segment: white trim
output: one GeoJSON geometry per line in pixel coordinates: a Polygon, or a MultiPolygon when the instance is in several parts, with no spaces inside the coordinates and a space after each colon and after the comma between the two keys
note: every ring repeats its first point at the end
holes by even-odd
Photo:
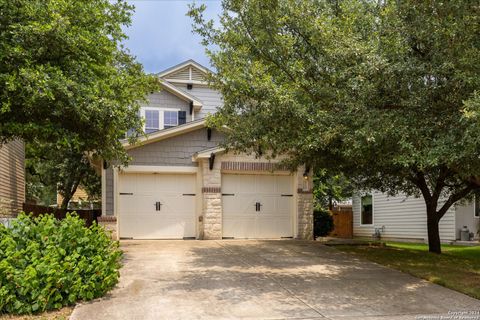
{"type": "MultiPolygon", "coordinates": [[[[114,202],[113,215],[116,217],[118,217],[117,208],[118,208],[117,204],[118,202],[118,197],[117,193],[118,189],[117,182],[118,184],[118,170],[117,166],[112,168],[113,172],[113,188],[114,202]]],[[[118,223],[118,218],[117,221],[118,223]]]]}
{"type": "Polygon", "coordinates": [[[299,193],[297,192],[299,185],[299,176],[298,176],[300,171],[297,170],[292,176],[293,182],[292,180],[293,188],[293,203],[294,207],[292,211],[293,211],[293,230],[293,237],[294,239],[298,239],[299,231],[298,229],[299,225],[298,223],[300,211],[299,208],[299,193]]]}
{"type": "Polygon", "coordinates": [[[141,107],[140,111],[140,115],[143,120],[144,120],[144,124],[142,129],[145,134],[147,129],[146,124],[146,111],[157,111],[158,113],[158,127],[156,128],[148,128],[151,129],[155,129],[158,131],[163,129],[163,113],[162,109],[153,107],[141,107]]]}
{"type": "Polygon", "coordinates": [[[188,102],[192,102],[195,110],[195,108],[200,109],[203,105],[203,103],[195,97],[187,93],[164,80],[159,81],[165,89],[176,96],[188,102]]]}
{"type": "Polygon", "coordinates": [[[190,84],[199,85],[208,86],[208,82],[204,81],[194,80],[184,80],[180,79],[164,78],[167,81],[171,83],[186,84],[190,84]]]}
{"type": "Polygon", "coordinates": [[[177,65],[160,72],[156,75],[159,77],[164,77],[169,74],[175,73],[175,72],[188,66],[192,66],[198,69],[202,72],[206,74],[212,71],[210,71],[210,70],[193,60],[187,60],[177,65]]]}
{"type": "Polygon", "coordinates": [[[192,161],[196,162],[199,159],[206,159],[210,157],[211,153],[217,154],[218,153],[224,152],[226,149],[221,147],[217,147],[215,148],[209,149],[205,151],[197,153],[192,156],[192,161]]]}
{"type": "Polygon", "coordinates": [[[106,171],[103,166],[103,162],[102,164],[101,173],[101,200],[102,216],[105,216],[106,214],[106,171]]]}
{"type": "Polygon", "coordinates": [[[163,128],[165,128],[165,112],[175,112],[176,114],[176,118],[175,116],[176,122],[174,125],[169,125],[170,129],[172,127],[178,126],[178,115],[179,111],[182,111],[179,109],[163,109],[163,128]]]}
{"type": "Polygon", "coordinates": [[[480,215],[477,216],[476,213],[476,200],[477,194],[474,194],[473,202],[473,206],[474,210],[473,211],[473,215],[474,219],[477,218],[475,219],[480,219],[480,215]]]}
{"type": "Polygon", "coordinates": [[[177,124],[169,127],[172,128],[179,125],[178,124],[178,112],[183,110],[179,108],[163,108],[144,106],[146,107],[141,107],[140,111],[140,115],[145,121],[144,125],[143,126],[143,130],[144,134],[146,129],[146,122],[145,111],[158,111],[159,113],[159,127],[155,129],[158,131],[165,129],[165,112],[167,111],[172,112],[176,112],[177,114],[176,118],[177,120],[177,124]]]}
{"type": "Polygon", "coordinates": [[[196,181],[195,213],[195,217],[196,239],[203,239],[204,235],[204,221],[200,222],[200,219],[203,215],[203,195],[202,191],[203,183],[203,173],[202,168],[203,167],[199,166],[195,168],[197,168],[196,181]]]}
{"type": "Polygon", "coordinates": [[[178,166],[155,166],[135,165],[131,165],[131,166],[120,168],[121,173],[169,173],[190,174],[194,174],[198,172],[198,167],[178,166]]]}
{"type": "Polygon", "coordinates": [[[374,195],[372,191],[371,193],[367,193],[362,196],[361,194],[360,199],[360,217],[359,222],[360,220],[360,226],[366,226],[364,227],[370,226],[374,226],[374,216],[375,210],[374,199],[374,195]],[[367,196],[367,195],[371,195],[372,201],[372,223],[370,224],[366,224],[362,223],[362,197],[367,196]]]}
{"type": "Polygon", "coordinates": [[[204,118],[203,120],[198,120],[194,122],[189,122],[185,124],[170,128],[159,131],[145,136],[139,137],[139,138],[136,144],[132,145],[127,141],[124,141],[122,144],[125,148],[127,150],[135,148],[140,147],[147,144],[160,141],[169,138],[186,133],[205,127],[206,122],[204,118]]]}

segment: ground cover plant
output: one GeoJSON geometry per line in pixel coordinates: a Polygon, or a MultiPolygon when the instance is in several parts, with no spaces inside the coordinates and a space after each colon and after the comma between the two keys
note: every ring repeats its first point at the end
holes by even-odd
{"type": "Polygon", "coordinates": [[[22,213],[13,223],[11,229],[0,225],[0,313],[8,313],[19,314],[39,312],[54,309],[73,304],[79,300],[90,300],[101,296],[114,287],[118,281],[121,255],[117,242],[111,240],[109,235],[102,227],[95,224],[87,228],[84,222],[74,214],[68,214],[64,220],[58,220],[49,214],[34,218],[22,213]]]}

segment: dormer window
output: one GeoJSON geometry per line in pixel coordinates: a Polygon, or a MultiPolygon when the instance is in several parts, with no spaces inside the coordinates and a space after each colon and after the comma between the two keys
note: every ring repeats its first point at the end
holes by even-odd
{"type": "Polygon", "coordinates": [[[178,111],[164,111],[164,128],[168,128],[173,127],[178,125],[178,111]]]}
{"type": "Polygon", "coordinates": [[[144,133],[148,134],[164,129],[170,128],[186,123],[186,112],[184,111],[177,110],[146,107],[141,108],[141,117],[145,120],[144,129],[144,133]]]}
{"type": "Polygon", "coordinates": [[[145,111],[144,109],[145,125],[145,133],[149,134],[150,133],[160,130],[160,111],[158,110],[146,109],[145,111]]]}

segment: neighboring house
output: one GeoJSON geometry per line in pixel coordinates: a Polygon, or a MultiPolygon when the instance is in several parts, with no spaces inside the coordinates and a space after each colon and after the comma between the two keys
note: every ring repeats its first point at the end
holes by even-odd
{"type": "Polygon", "coordinates": [[[228,153],[218,145],[225,139],[221,133],[206,127],[205,117],[215,112],[223,103],[219,93],[209,87],[204,79],[209,70],[194,61],[190,60],[157,74],[162,84],[162,90],[149,96],[149,103],[141,107],[141,115],[145,120],[145,131],[148,135],[135,145],[130,145],[124,140],[124,146],[132,159],[128,167],[118,168],[105,163],[102,172],[102,200],[103,216],[100,221],[116,221],[119,238],[154,239],[179,239],[186,238],[209,239],[236,238],[292,238],[312,239],[313,210],[311,172],[301,168],[293,173],[266,159],[257,159],[253,155],[228,153]]]}
{"type": "MultiPolygon", "coordinates": [[[[100,205],[96,199],[92,201],[89,200],[89,197],[87,193],[83,188],[79,187],[78,186],[76,191],[69,202],[68,207],[70,209],[93,209],[99,205],[100,205]]],[[[62,195],[59,193],[57,193],[57,206],[61,206],[63,199],[62,195]]]]}
{"type": "MultiPolygon", "coordinates": [[[[399,195],[392,197],[380,192],[373,192],[355,195],[352,202],[353,210],[353,224],[354,236],[361,237],[370,237],[375,233],[375,229],[379,229],[383,239],[393,239],[419,241],[427,241],[426,207],[423,198],[410,197],[399,195]]],[[[476,197],[475,201],[470,203],[453,205],[440,221],[439,227],[441,240],[445,242],[460,240],[460,231],[465,225],[477,240],[480,220],[480,197],[476,197]]]]}
{"type": "Polygon", "coordinates": [[[22,211],[22,207],[25,200],[25,151],[24,144],[21,140],[16,140],[0,146],[0,215],[5,216],[15,215],[22,211]]]}

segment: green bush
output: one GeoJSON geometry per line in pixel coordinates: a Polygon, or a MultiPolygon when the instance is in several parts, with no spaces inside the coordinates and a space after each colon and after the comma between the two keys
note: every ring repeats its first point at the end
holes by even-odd
{"type": "Polygon", "coordinates": [[[314,213],[314,238],[327,236],[334,228],[334,224],[332,215],[327,211],[321,210],[315,210],[314,213]]]}
{"type": "Polygon", "coordinates": [[[83,220],[79,219],[75,214],[69,215],[63,220],[57,220],[51,215],[44,215],[34,218],[22,213],[13,223],[12,228],[7,228],[0,224],[0,313],[31,313],[60,308],[74,303],[78,300],[88,300],[102,296],[118,282],[121,253],[118,247],[118,243],[113,241],[102,227],[95,224],[87,228],[83,220]]]}

